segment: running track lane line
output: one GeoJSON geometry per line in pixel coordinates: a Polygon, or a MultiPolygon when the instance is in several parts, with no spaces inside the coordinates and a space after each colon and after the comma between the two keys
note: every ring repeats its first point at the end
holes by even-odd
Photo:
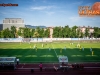
{"type": "MultiPolygon", "coordinates": [[[[16,68],[19,69],[40,69],[38,68],[16,68]]],[[[86,68],[100,68],[100,67],[83,67],[86,68]]],[[[53,68],[52,66],[51,68],[53,68]]],[[[45,69],[44,67],[43,69],[45,69]]]]}

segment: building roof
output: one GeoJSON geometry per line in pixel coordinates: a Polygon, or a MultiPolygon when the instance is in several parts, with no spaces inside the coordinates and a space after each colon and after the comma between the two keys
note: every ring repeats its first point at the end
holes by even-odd
{"type": "Polygon", "coordinates": [[[84,26],[80,26],[77,28],[84,28],[95,29],[89,26],[88,27],[84,26]]]}

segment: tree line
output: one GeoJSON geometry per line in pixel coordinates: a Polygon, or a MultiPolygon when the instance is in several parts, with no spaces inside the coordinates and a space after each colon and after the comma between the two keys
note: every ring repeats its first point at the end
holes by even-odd
{"type": "Polygon", "coordinates": [[[3,29],[5,30],[0,31],[0,38],[15,38],[21,36],[19,37],[28,38],[38,38],[49,37],[49,32],[50,34],[49,29],[44,30],[42,27],[42,29],[38,27],[35,29],[27,28],[23,28],[21,27],[17,30],[15,26],[11,26],[10,30],[9,28],[3,29]]]}
{"type": "MultiPolygon", "coordinates": [[[[47,29],[37,27],[36,29],[26,28],[21,28],[21,27],[17,30],[15,26],[11,26],[10,30],[9,28],[3,29],[5,30],[0,31],[0,38],[15,38],[20,36],[24,38],[46,38],[50,37],[50,32],[49,28],[45,28],[47,29]]],[[[90,37],[99,38],[100,36],[100,28],[98,27],[94,27],[94,32],[93,33],[89,33],[89,29],[88,26],[85,30],[85,33],[82,32],[81,29],[76,26],[70,27],[68,25],[64,27],[58,26],[60,27],[55,27],[53,28],[53,32],[52,36],[55,38],[79,38],[88,37],[92,38],[90,37]]]]}
{"type": "Polygon", "coordinates": [[[87,27],[86,28],[84,34],[80,28],[76,26],[70,27],[68,25],[64,27],[54,27],[53,32],[53,37],[58,38],[86,38],[86,37],[90,38],[94,37],[95,38],[99,38],[100,36],[100,28],[98,27],[94,27],[94,29],[93,27],[94,31],[93,33],[90,33],[89,29],[91,28],[87,27]]]}

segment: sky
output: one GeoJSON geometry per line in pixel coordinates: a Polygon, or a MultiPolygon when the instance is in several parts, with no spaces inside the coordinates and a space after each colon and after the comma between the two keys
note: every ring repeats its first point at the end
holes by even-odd
{"type": "Polygon", "coordinates": [[[26,25],[34,25],[36,26],[41,25],[49,27],[62,26],[70,25],[69,26],[71,27],[76,25],[77,26],[87,26],[96,27],[100,27],[100,17],[80,17],[78,13],[78,7],[81,6],[91,6],[96,2],[100,2],[100,0],[0,0],[0,4],[4,3],[5,4],[11,3],[14,4],[18,4],[18,6],[5,6],[7,7],[0,6],[0,24],[4,23],[3,22],[3,19],[8,18],[22,18],[24,21],[26,25]]]}

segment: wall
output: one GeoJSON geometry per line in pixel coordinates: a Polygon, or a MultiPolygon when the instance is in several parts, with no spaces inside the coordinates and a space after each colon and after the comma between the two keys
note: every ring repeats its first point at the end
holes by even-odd
{"type": "MultiPolygon", "coordinates": [[[[71,41],[72,39],[72,41],[77,40],[100,40],[100,38],[96,38],[98,39],[95,38],[91,39],[93,38],[88,39],[90,38],[37,38],[39,39],[35,38],[31,38],[31,41],[29,42],[46,42],[59,41],[67,41],[67,40],[71,41]]],[[[0,38],[0,42],[22,42],[23,38],[0,38]]]]}

